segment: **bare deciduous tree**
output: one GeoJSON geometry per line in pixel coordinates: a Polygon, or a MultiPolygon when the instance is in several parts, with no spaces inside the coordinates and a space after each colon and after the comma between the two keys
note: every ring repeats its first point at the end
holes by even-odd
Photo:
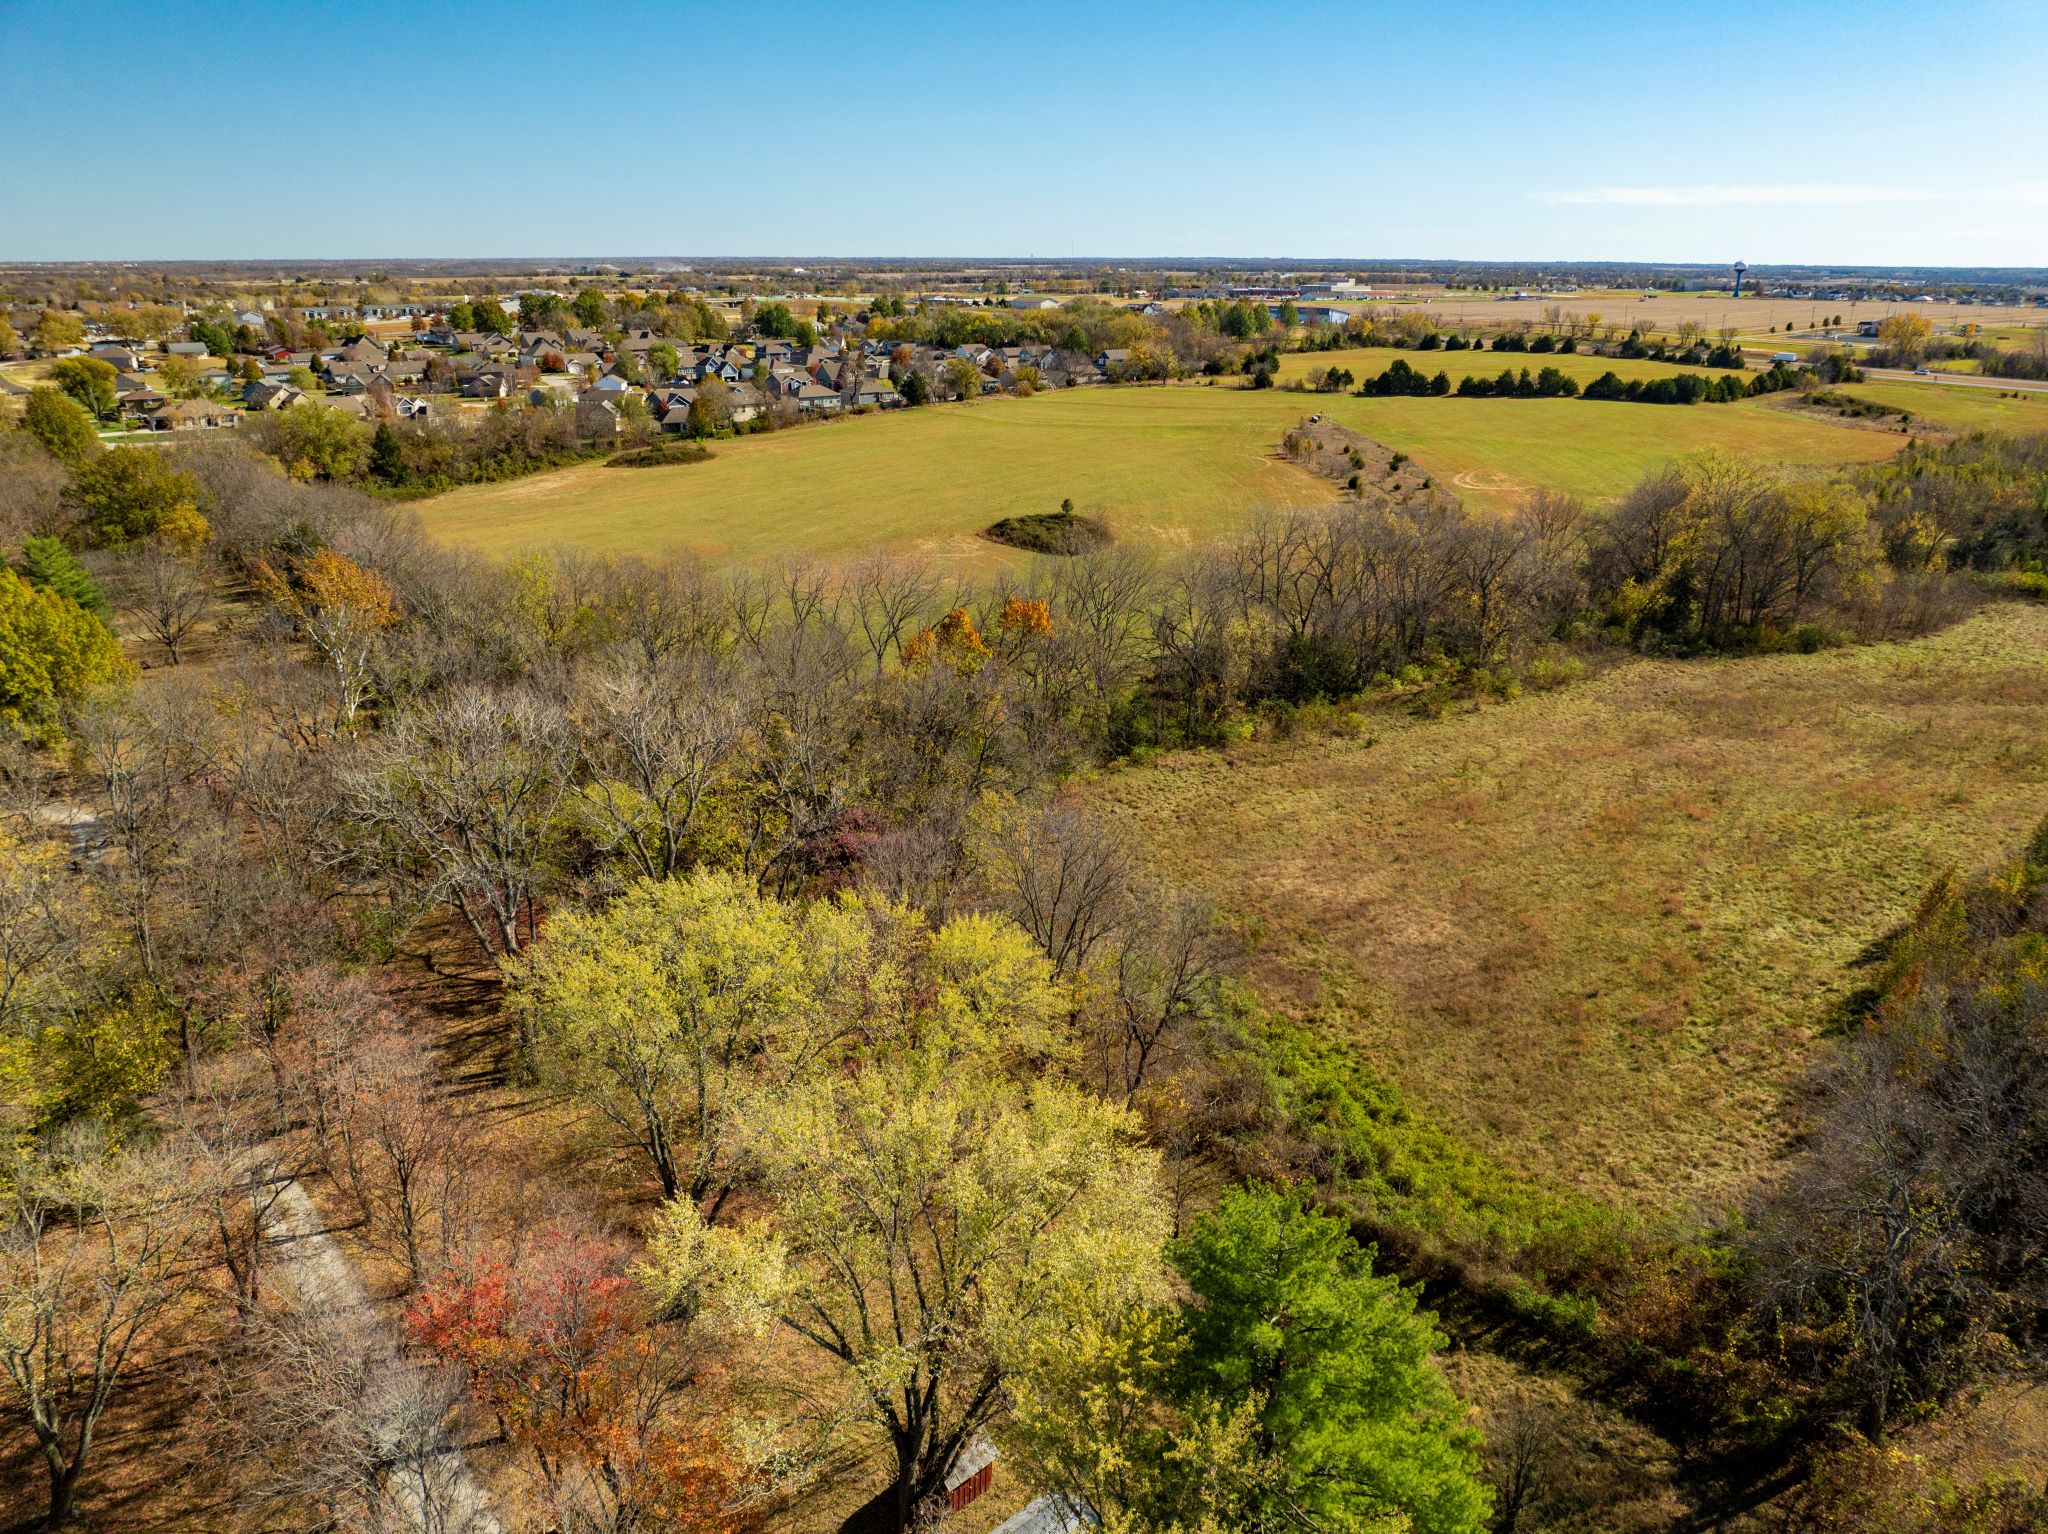
{"type": "Polygon", "coordinates": [[[135,1353],[159,1329],[191,1287],[185,1256],[193,1235],[192,1209],[181,1168],[167,1158],[121,1155],[89,1159],[62,1171],[28,1167],[20,1173],[8,1225],[0,1235],[0,1362],[47,1471],[49,1528],[68,1521],[101,1419],[124,1383],[135,1353]]]}
{"type": "Polygon", "coordinates": [[[213,597],[213,583],[200,555],[185,553],[156,539],[144,544],[125,565],[116,584],[123,610],[133,616],[163,649],[169,665],[181,665],[185,644],[203,619],[213,597]]]}

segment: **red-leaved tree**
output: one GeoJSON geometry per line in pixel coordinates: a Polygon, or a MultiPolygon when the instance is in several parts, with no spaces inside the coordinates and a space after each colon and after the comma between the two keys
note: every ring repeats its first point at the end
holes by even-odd
{"type": "Polygon", "coordinates": [[[706,1409],[714,1374],[682,1325],[653,1318],[625,1270],[625,1253],[612,1244],[551,1228],[540,1233],[515,1267],[493,1256],[460,1273],[445,1273],[422,1292],[407,1313],[414,1341],[468,1371],[472,1400],[495,1416],[508,1441],[524,1452],[540,1512],[565,1534],[608,1534],[739,1529],[741,1489],[706,1409]]]}

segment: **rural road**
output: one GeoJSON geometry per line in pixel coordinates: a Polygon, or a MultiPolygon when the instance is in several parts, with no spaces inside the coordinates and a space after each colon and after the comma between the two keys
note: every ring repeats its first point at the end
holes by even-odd
{"type": "Polygon", "coordinates": [[[1901,369],[1865,368],[1866,377],[1871,380],[1940,384],[1950,386],[2030,393],[2048,393],[2048,383],[1965,374],[1938,372],[1920,374],[1901,369]]]}
{"type": "Polygon", "coordinates": [[[350,1354],[368,1361],[374,1383],[366,1406],[373,1414],[371,1438],[383,1447],[393,1467],[390,1507],[411,1534],[501,1534],[501,1527],[458,1447],[441,1441],[422,1453],[419,1444],[420,1372],[376,1314],[349,1261],[297,1180],[285,1187],[269,1213],[272,1243],[279,1248],[283,1278],[311,1314],[324,1316],[330,1326],[343,1331],[350,1354]]]}

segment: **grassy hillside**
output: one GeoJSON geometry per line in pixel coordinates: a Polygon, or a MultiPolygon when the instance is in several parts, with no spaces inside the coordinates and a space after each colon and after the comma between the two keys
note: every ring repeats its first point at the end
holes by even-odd
{"type": "Polygon", "coordinates": [[[1508,504],[1526,485],[1549,485],[1594,498],[1616,495],[1645,470],[1685,452],[1713,445],[1796,463],[1860,462],[1895,452],[1900,439],[1743,405],[1676,408],[1577,401],[1361,399],[1190,386],[1078,391],[865,417],[722,443],[710,464],[628,471],[594,465],[458,491],[420,503],[420,514],[435,535],[498,553],[562,542],[622,552],[686,547],[715,558],[755,559],[793,552],[832,558],[884,545],[922,548],[959,565],[988,564],[1011,556],[975,536],[999,517],[1056,510],[1063,498],[1106,518],[1119,540],[1166,547],[1219,536],[1257,505],[1318,504],[1330,488],[1277,457],[1278,439],[1303,414],[1319,410],[1402,451],[1479,504],[1508,504]]]}
{"type": "Polygon", "coordinates": [[[1786,1098],[1829,1011],[1857,985],[1856,959],[1910,912],[1925,883],[1946,864],[1970,868],[2005,854],[2048,808],[2048,607],[1998,606],[1939,636],[1902,645],[1718,662],[1635,662],[1572,689],[1432,721],[1375,719],[1376,739],[1284,743],[1178,756],[1109,775],[1088,790],[1178,876],[1198,878],[1259,943],[1254,979],[1269,1000],[1319,1026],[1352,1030],[1373,1060],[1426,1112],[1512,1167],[1594,1195],[1651,1206],[1713,1205],[1751,1184],[1784,1142],[1786,1098]]]}

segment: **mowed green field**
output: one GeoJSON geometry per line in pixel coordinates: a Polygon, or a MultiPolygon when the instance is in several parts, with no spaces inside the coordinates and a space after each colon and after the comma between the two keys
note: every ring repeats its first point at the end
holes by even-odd
{"type": "Polygon", "coordinates": [[[949,564],[972,568],[1011,557],[976,535],[1001,516],[1056,510],[1063,498],[1107,519],[1118,539],[1141,546],[1174,547],[1218,538],[1258,507],[1320,504],[1333,498],[1333,487],[1283,460],[1279,440],[1303,416],[1319,411],[1410,456],[1475,505],[1509,505],[1530,487],[1547,486],[1595,500],[1618,495],[1650,468],[1709,446],[1806,466],[1865,461],[1895,452],[1901,439],[1739,404],[1683,408],[1562,400],[1369,399],[1189,385],[1081,390],[887,413],[721,442],[711,462],[651,470],[587,465],[493,485],[468,487],[417,504],[425,526],[437,537],[497,553],[561,544],[622,553],[688,548],[710,559],[752,560],[794,554],[831,559],[880,547],[923,550],[949,564]]]}
{"type": "Polygon", "coordinates": [[[2023,393],[2020,398],[2002,397],[1996,388],[1879,381],[1846,386],[1842,392],[1912,412],[1915,422],[1926,421],[1955,430],[2048,431],[2048,391],[2023,393]]]}
{"type": "Polygon", "coordinates": [[[498,485],[468,488],[419,504],[428,529],[439,536],[498,551],[559,542],[622,552],[684,547],[709,557],[745,560],[788,554],[843,556],[882,546],[922,549],[948,561],[974,563],[1006,555],[976,534],[1005,515],[1057,511],[1063,498],[1108,519],[1120,540],[1167,545],[1217,536],[1255,507],[1314,504],[1331,498],[1328,485],[1278,457],[1277,438],[1301,408],[1249,409],[1223,391],[1121,389],[1084,391],[883,413],[717,443],[710,463],[650,470],[584,466],[498,485]]]}
{"type": "Polygon", "coordinates": [[[1507,508],[1535,488],[1555,489],[1595,503],[1619,495],[1644,474],[1678,457],[1708,449],[1752,455],[1772,463],[1813,467],[1874,461],[1895,454],[1905,439],[1769,409],[1763,399],[1721,405],[1663,406],[1570,399],[1527,400],[1410,398],[1363,399],[1341,396],[1308,396],[1312,409],[1408,455],[1472,505],[1507,508]]]}
{"type": "Polygon", "coordinates": [[[1323,352],[1288,353],[1282,356],[1277,377],[1282,384],[1335,367],[1350,370],[1359,383],[1386,370],[1396,358],[1407,361],[1412,368],[1431,376],[1440,371],[1448,375],[1454,388],[1467,374],[1494,379],[1505,367],[1519,373],[1525,366],[1533,376],[1549,365],[1585,385],[1610,370],[1625,380],[1668,377],[1687,371],[1711,377],[1738,370],[1690,368],[1655,361],[1608,358],[1589,355],[1472,351],[1421,351],[1392,348],[1355,348],[1323,352]]]}
{"type": "Polygon", "coordinates": [[[1255,942],[1250,978],[1266,1001],[1324,1030],[1343,1030],[1427,1114],[1519,1171],[1637,1207],[1730,1208],[1782,1150],[1788,1107],[1832,1009],[1862,981],[1856,960],[1911,913],[1926,884],[1946,866],[1971,871],[2009,855],[2048,811],[2048,605],[2001,604],[1927,640],[1826,652],[1718,661],[1637,661],[1564,690],[1429,720],[1373,715],[1371,738],[1299,740],[1178,754],[1107,773],[1081,790],[1175,878],[1199,883],[1255,942]]]}

